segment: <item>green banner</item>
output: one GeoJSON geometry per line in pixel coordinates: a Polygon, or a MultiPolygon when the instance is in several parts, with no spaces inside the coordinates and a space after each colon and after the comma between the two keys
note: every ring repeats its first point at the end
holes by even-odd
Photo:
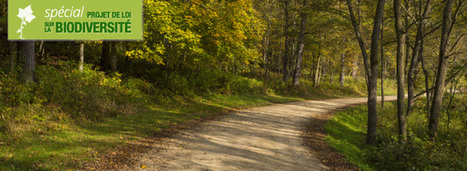
{"type": "Polygon", "coordinates": [[[142,0],[9,0],[8,5],[8,39],[11,40],[143,40],[143,35],[142,0]]]}

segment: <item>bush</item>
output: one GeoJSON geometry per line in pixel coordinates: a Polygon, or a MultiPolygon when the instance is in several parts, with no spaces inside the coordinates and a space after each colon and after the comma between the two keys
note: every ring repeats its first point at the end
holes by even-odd
{"type": "MultiPolygon", "coordinates": [[[[387,103],[386,108],[380,113],[378,126],[380,131],[376,141],[376,146],[369,148],[368,160],[374,164],[380,170],[467,170],[467,136],[466,138],[467,129],[462,127],[461,118],[457,115],[462,109],[452,110],[451,126],[449,130],[446,127],[446,115],[442,114],[440,118],[440,123],[437,141],[432,141],[428,138],[426,128],[428,120],[427,121],[424,105],[424,98],[414,104],[414,112],[407,117],[408,123],[408,137],[406,142],[403,144],[397,135],[397,119],[393,112],[397,110],[395,103],[387,103]]],[[[454,101],[456,102],[460,99],[463,99],[463,95],[459,95],[454,101]]]]}
{"type": "Polygon", "coordinates": [[[381,143],[377,146],[370,149],[369,161],[375,164],[378,170],[453,170],[451,169],[460,170],[467,170],[465,151],[465,142],[461,143],[456,145],[451,141],[441,141],[439,142],[425,141],[415,138],[413,138],[404,143],[393,139],[381,143]],[[463,144],[464,148],[463,151],[457,151],[458,148],[463,144]]]}
{"type": "MultiPolygon", "coordinates": [[[[122,114],[130,114],[136,112],[137,108],[135,105],[143,104],[146,97],[139,89],[132,89],[121,84],[122,81],[117,73],[112,77],[108,77],[102,72],[91,69],[90,66],[86,66],[83,72],[72,68],[77,68],[74,64],[70,63],[61,64],[60,69],[55,67],[45,66],[40,66],[37,68],[38,86],[38,94],[50,105],[57,105],[68,111],[75,117],[80,117],[84,119],[97,120],[107,116],[114,116],[122,114]]],[[[150,91],[143,88],[145,87],[137,87],[143,89],[143,91],[150,91]]]]}
{"type": "Polygon", "coordinates": [[[258,81],[255,79],[248,78],[235,76],[235,77],[228,81],[227,86],[226,84],[223,92],[230,94],[253,94],[264,93],[265,88],[262,82],[258,81]]]}
{"type": "Polygon", "coordinates": [[[33,91],[36,87],[36,85],[34,84],[24,84],[17,80],[17,78],[13,76],[0,73],[1,77],[0,78],[0,105],[2,108],[5,107],[11,107],[18,106],[24,104],[32,103],[34,100],[34,96],[33,91]]]}

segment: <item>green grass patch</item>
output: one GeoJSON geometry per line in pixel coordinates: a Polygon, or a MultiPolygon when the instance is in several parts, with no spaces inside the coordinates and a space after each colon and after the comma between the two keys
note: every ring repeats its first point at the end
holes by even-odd
{"type": "Polygon", "coordinates": [[[331,146],[336,149],[344,155],[349,162],[354,164],[360,168],[364,170],[377,170],[374,166],[370,164],[366,161],[366,147],[365,140],[366,130],[367,114],[366,116],[367,106],[365,105],[361,105],[359,106],[350,108],[344,111],[338,113],[334,116],[332,120],[328,121],[325,125],[327,135],[326,140],[331,146]]]}

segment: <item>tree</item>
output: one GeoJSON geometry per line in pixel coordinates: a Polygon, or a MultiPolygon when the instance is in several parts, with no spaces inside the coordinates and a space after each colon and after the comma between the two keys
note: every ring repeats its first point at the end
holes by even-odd
{"type": "Polygon", "coordinates": [[[384,83],[386,71],[385,61],[384,54],[384,45],[383,41],[384,33],[384,22],[383,20],[381,27],[380,36],[381,34],[381,42],[380,51],[381,57],[380,55],[381,61],[381,84],[380,82],[381,90],[381,105],[383,109],[384,107],[384,101],[385,103],[384,96],[384,83]]]}
{"type": "Polygon", "coordinates": [[[342,87],[344,86],[345,72],[345,52],[342,52],[341,55],[341,67],[339,79],[340,85],[342,87]]]}
{"type": "Polygon", "coordinates": [[[447,56],[449,38],[451,30],[453,26],[452,21],[452,14],[451,16],[454,0],[446,0],[445,5],[443,12],[442,30],[441,35],[441,39],[439,49],[439,59],[436,79],[435,83],[435,87],[433,97],[431,108],[428,128],[429,130],[429,134],[433,139],[437,136],[437,132],[439,120],[439,116],[441,111],[441,106],[444,94],[445,82],[447,70],[448,69],[447,62],[448,54],[447,56]]]}
{"type": "Polygon", "coordinates": [[[371,145],[376,137],[377,121],[377,107],[376,109],[377,102],[376,93],[377,87],[378,57],[379,42],[380,30],[383,18],[385,0],[378,0],[373,25],[373,31],[371,37],[370,62],[369,66],[367,63],[368,57],[364,43],[361,37],[361,33],[360,28],[357,23],[350,0],[347,0],[347,4],[348,6],[351,19],[355,32],[358,41],[362,52],[367,77],[368,101],[368,112],[367,141],[365,141],[371,145]]]}
{"type": "Polygon", "coordinates": [[[284,0],[282,5],[284,12],[284,32],[285,40],[284,44],[283,61],[283,81],[285,82],[289,79],[288,70],[289,53],[290,39],[290,21],[289,8],[290,1],[288,0],[284,0]]]}
{"type": "MultiPolygon", "coordinates": [[[[411,114],[412,108],[412,103],[414,99],[415,90],[414,89],[415,78],[415,74],[423,54],[423,42],[425,35],[424,36],[425,22],[428,14],[431,7],[431,0],[428,0],[425,7],[422,13],[422,9],[419,14],[420,17],[416,23],[417,23],[417,31],[415,43],[413,50],[412,57],[407,77],[408,94],[407,115],[411,114]]],[[[421,8],[421,4],[420,3],[420,8],[421,8]]]]}
{"type": "Polygon", "coordinates": [[[405,88],[404,71],[404,64],[405,52],[404,54],[405,48],[405,41],[406,35],[403,29],[402,17],[401,12],[401,4],[400,0],[394,0],[394,4],[395,26],[397,41],[397,53],[396,60],[397,90],[397,109],[398,125],[399,135],[405,140],[407,132],[405,117],[405,93],[404,86],[405,88]]]}
{"type": "Polygon", "coordinates": [[[110,65],[111,47],[111,42],[107,41],[103,41],[102,44],[102,52],[100,62],[100,66],[103,71],[106,71],[110,69],[110,65]]]}
{"type": "Polygon", "coordinates": [[[116,48],[117,44],[114,40],[114,42],[111,42],[110,47],[111,45],[110,49],[111,53],[110,51],[110,68],[112,73],[114,73],[118,71],[117,68],[117,50],[116,48]]]}
{"type": "Polygon", "coordinates": [[[384,9],[385,0],[378,0],[375,17],[371,42],[370,60],[370,64],[371,70],[369,78],[368,97],[368,114],[367,143],[371,144],[376,137],[377,121],[377,102],[376,93],[377,89],[378,67],[379,61],[378,63],[379,38],[383,19],[384,9]]]}
{"type": "Polygon", "coordinates": [[[16,74],[16,60],[18,56],[18,51],[17,47],[18,43],[16,42],[10,42],[10,74],[16,74]]]}
{"type": "Polygon", "coordinates": [[[27,83],[31,83],[35,81],[35,42],[33,41],[22,41],[20,42],[19,43],[19,53],[20,57],[25,59],[25,64],[24,62],[22,76],[23,80],[27,83]]]}
{"type": "Polygon", "coordinates": [[[82,41],[80,44],[80,55],[79,68],[80,72],[83,72],[84,58],[84,44],[82,41]]]}
{"type": "Polygon", "coordinates": [[[301,71],[303,56],[304,47],[305,45],[306,27],[308,15],[307,8],[308,5],[307,0],[303,0],[302,7],[300,27],[300,31],[298,35],[298,39],[297,58],[294,72],[293,83],[294,86],[298,86],[301,75],[301,71]]]}

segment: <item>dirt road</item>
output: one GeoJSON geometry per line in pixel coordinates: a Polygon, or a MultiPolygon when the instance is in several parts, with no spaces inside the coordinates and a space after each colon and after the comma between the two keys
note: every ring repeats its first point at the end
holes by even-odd
{"type": "MultiPolygon", "coordinates": [[[[141,157],[140,161],[132,168],[126,170],[204,170],[289,170],[293,171],[302,170],[330,170],[320,163],[304,144],[301,135],[305,125],[316,116],[326,114],[335,109],[344,107],[348,105],[366,102],[367,98],[347,98],[338,99],[303,101],[247,109],[230,113],[221,118],[201,124],[198,128],[181,132],[168,139],[164,140],[151,151],[141,157]]],[[[394,100],[396,96],[386,96],[385,100],[394,100]]]]}

